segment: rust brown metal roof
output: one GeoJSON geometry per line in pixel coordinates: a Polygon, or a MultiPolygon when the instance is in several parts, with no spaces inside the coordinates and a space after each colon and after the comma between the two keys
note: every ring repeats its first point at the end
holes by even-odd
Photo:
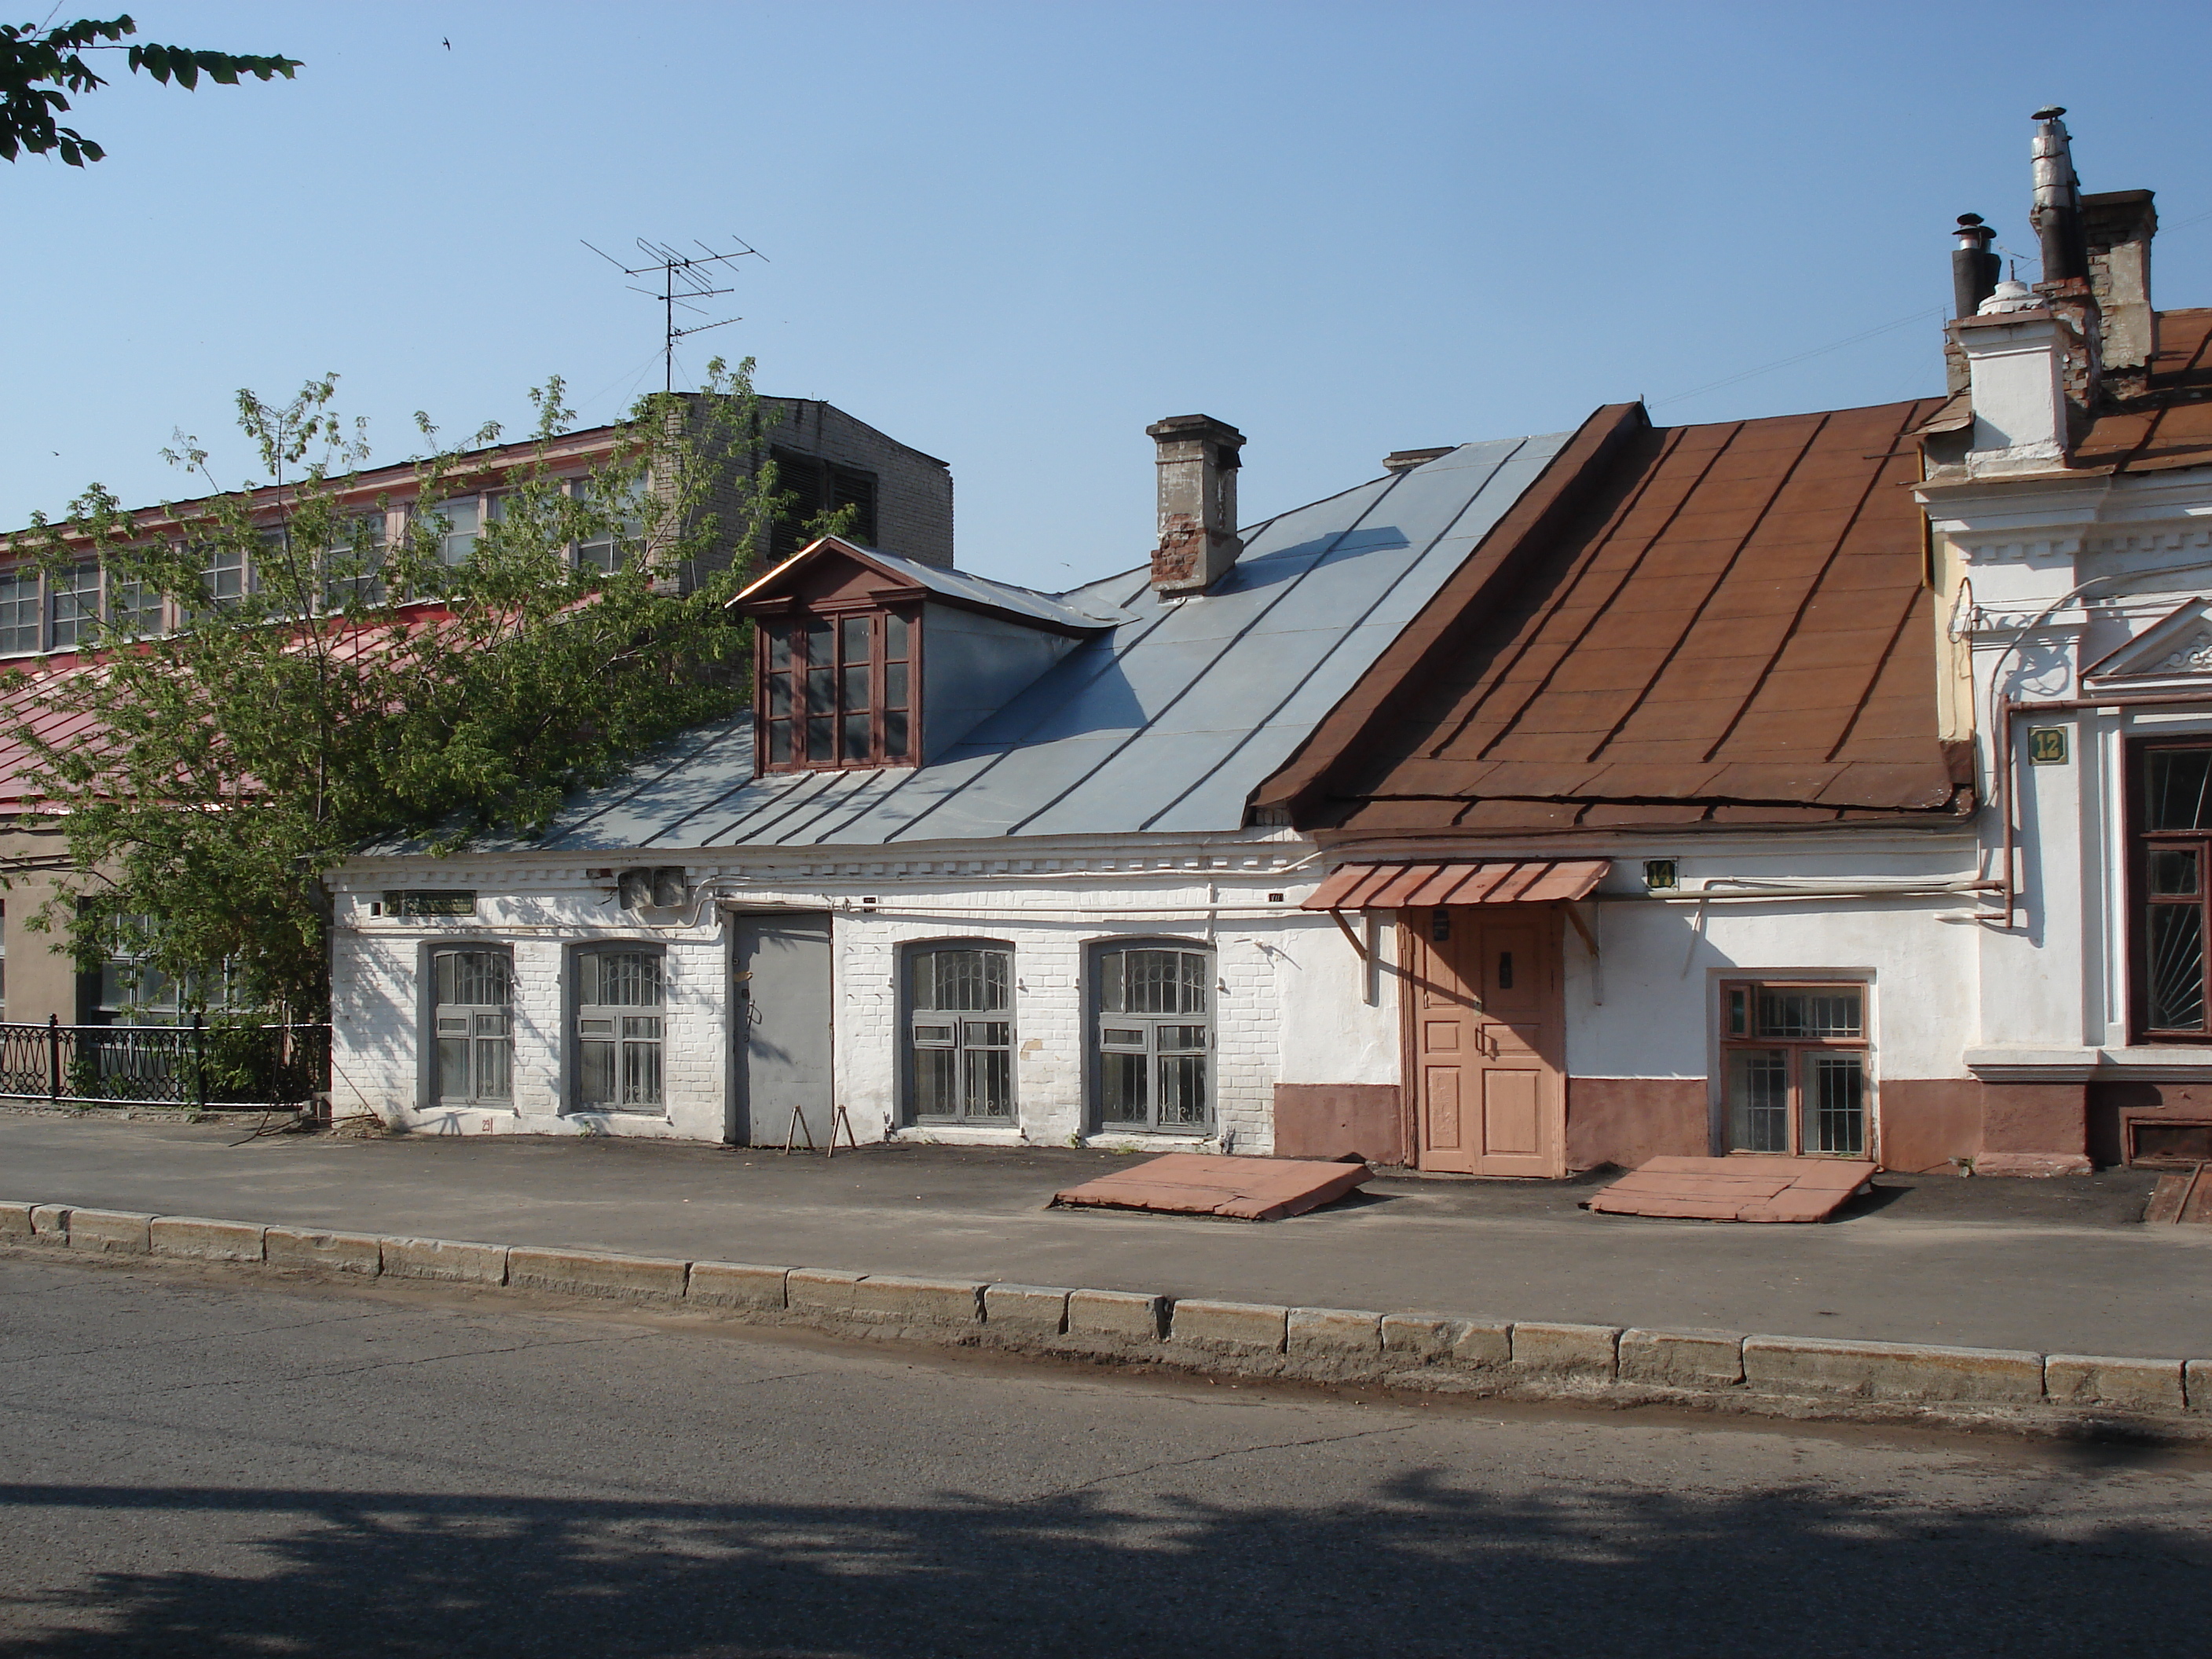
{"type": "Polygon", "coordinates": [[[1348,865],[1334,871],[1300,907],[1310,910],[1337,910],[1579,900],[1593,890],[1608,871],[1609,859],[1565,860],[1518,860],[1430,863],[1366,863],[1348,865]]]}
{"type": "Polygon", "coordinates": [[[1914,432],[1942,406],[1933,398],[1863,409],[1664,429],[1650,427],[1638,404],[1601,409],[1306,745],[1254,799],[1336,839],[1455,834],[1496,835],[1909,819],[1954,823],[1970,802],[1956,761],[1937,738],[1933,616],[1923,523],[1910,488],[1921,476],[1914,432]]]}
{"type": "Polygon", "coordinates": [[[2143,394],[2124,400],[2113,411],[2099,416],[2069,460],[2072,469],[2134,473],[2212,465],[2212,307],[2159,313],[2156,352],[2149,364],[2143,394]]]}

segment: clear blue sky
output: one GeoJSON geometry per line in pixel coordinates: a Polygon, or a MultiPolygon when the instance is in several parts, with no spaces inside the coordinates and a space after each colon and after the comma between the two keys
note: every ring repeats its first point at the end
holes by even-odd
{"type": "MultiPolygon", "coordinates": [[[[827,399],[953,465],[963,566],[1052,589],[1138,562],[1151,544],[1151,419],[1203,410],[1246,431],[1248,520],[1372,477],[1389,450],[1571,427],[1600,403],[1646,394],[1668,424],[1892,400],[1937,389],[1953,217],[1977,210],[2025,253],[2030,112],[2064,103],[2086,189],[2154,188],[2164,222],[2154,278],[2162,304],[2212,304],[2212,168],[2201,107],[2212,6],[1945,4],[1802,6],[897,3],[145,4],[141,39],[304,58],[297,81],[183,93],[125,78],[79,101],[75,121],[110,152],[82,172],[38,159],[0,168],[10,234],[0,281],[9,323],[0,418],[0,523],[15,524],[98,478],[136,502],[179,491],[157,453],[175,428],[222,439],[236,387],[276,394],[333,368],[385,461],[408,456],[418,407],[453,433],[526,419],[526,387],[558,372],[591,423],[658,380],[659,313],[581,245],[742,235],[771,257],[738,276],[737,324],[694,341],[682,361],[695,374],[712,351],[757,356],[763,390],[827,399]],[[1922,319],[1695,396],[1680,396],[1911,317],[1922,319]]],[[[242,479],[243,449],[222,441],[217,459],[242,479]]]]}

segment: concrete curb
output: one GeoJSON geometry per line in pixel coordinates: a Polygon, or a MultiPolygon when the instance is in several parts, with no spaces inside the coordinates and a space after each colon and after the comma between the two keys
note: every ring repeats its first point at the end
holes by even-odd
{"type": "Polygon", "coordinates": [[[2212,1359],[2147,1358],[1820,1339],[1241,1303],[1118,1290],[996,1283],[398,1237],[0,1200],[0,1249],[153,1256],[319,1276],[381,1277],[605,1299],[758,1325],[799,1326],[838,1334],[1151,1364],[1205,1374],[1380,1386],[1395,1389],[1625,1405],[1671,1403],[1768,1416],[1994,1423],[2063,1432],[2100,1424],[2130,1425],[2194,1439],[2212,1438],[2212,1359]]]}

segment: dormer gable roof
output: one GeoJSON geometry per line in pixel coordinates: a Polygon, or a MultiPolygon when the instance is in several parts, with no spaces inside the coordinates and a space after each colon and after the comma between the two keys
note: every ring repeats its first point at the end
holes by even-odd
{"type": "Polygon", "coordinates": [[[1086,637],[1113,627],[1123,617],[1080,609],[1063,599],[961,571],[936,567],[827,535],[754,580],[729,601],[727,609],[738,615],[763,616],[824,602],[887,604],[922,601],[945,604],[1068,636],[1086,637]]]}

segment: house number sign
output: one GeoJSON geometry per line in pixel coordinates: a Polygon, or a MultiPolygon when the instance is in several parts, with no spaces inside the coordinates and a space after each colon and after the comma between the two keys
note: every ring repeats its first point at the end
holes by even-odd
{"type": "Polygon", "coordinates": [[[2068,733],[2064,727],[2030,728],[2028,734],[2028,753],[2031,763],[2037,765],[2063,765],[2068,762],[2068,733]]]}

